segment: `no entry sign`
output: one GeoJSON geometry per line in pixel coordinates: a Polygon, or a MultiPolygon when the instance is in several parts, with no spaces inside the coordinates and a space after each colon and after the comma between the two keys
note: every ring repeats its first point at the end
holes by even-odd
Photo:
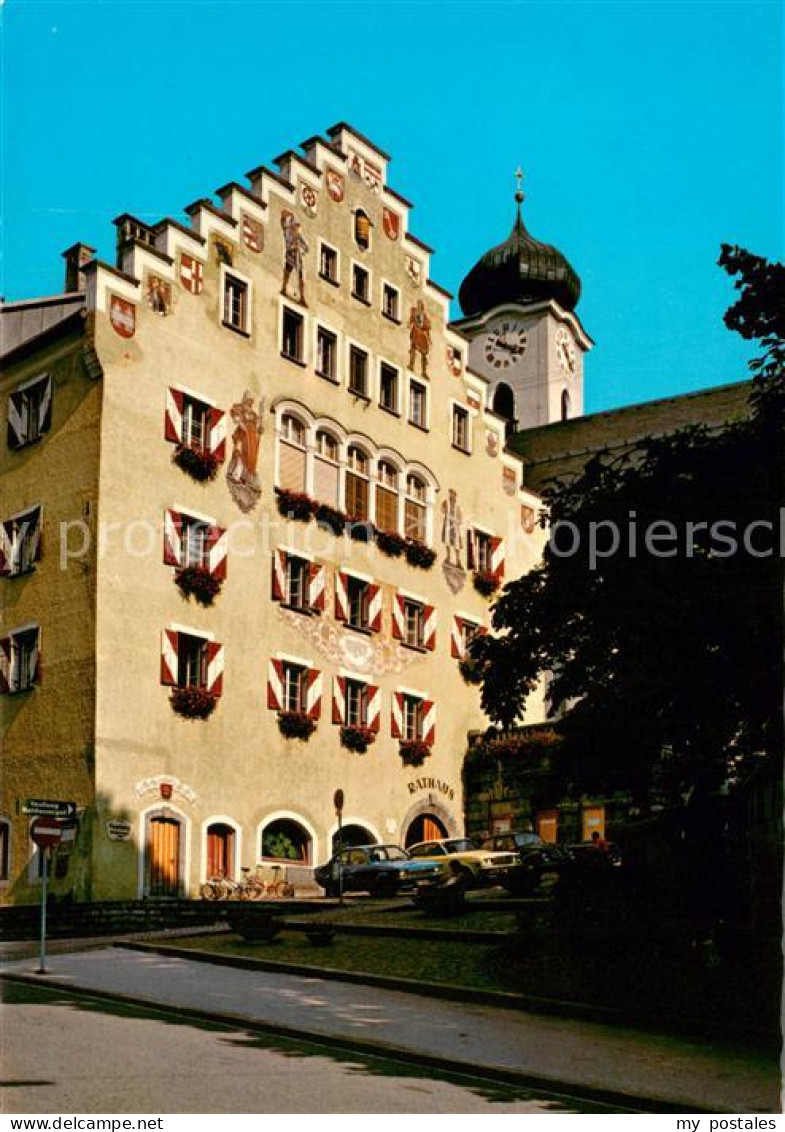
{"type": "Polygon", "coordinates": [[[64,823],[55,819],[39,817],[32,822],[30,833],[33,842],[40,848],[52,848],[58,845],[62,839],[64,823]]]}

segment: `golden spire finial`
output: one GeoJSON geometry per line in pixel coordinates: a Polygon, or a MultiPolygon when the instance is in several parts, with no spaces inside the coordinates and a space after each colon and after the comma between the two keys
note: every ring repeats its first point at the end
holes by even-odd
{"type": "Polygon", "coordinates": [[[517,184],[517,190],[515,195],[515,199],[519,205],[524,201],[524,195],[522,186],[524,175],[520,165],[519,165],[515,173],[515,176],[517,184]]]}

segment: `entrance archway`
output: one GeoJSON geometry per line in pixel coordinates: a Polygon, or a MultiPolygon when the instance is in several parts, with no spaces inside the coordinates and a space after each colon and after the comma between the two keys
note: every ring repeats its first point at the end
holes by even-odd
{"type": "MultiPolygon", "coordinates": [[[[350,847],[364,845],[376,844],[378,840],[376,836],[366,827],[358,823],[351,823],[343,826],[341,833],[341,839],[343,847],[350,847]]],[[[338,830],[333,833],[332,840],[332,852],[336,851],[338,847],[338,830]]]]}
{"type": "Polygon", "coordinates": [[[146,851],[147,892],[152,897],[176,898],[182,894],[184,867],[183,857],[184,849],[183,824],[179,818],[173,814],[156,813],[149,816],[147,820],[146,851]]]}
{"type": "Polygon", "coordinates": [[[206,833],[206,874],[207,878],[220,876],[233,879],[235,874],[235,863],[236,855],[235,844],[236,830],[231,826],[222,822],[216,822],[208,826],[206,833]]]}
{"type": "Polygon", "coordinates": [[[405,848],[420,842],[440,839],[448,836],[448,831],[446,826],[439,816],[432,812],[426,811],[416,816],[409,826],[405,840],[405,848]]]}

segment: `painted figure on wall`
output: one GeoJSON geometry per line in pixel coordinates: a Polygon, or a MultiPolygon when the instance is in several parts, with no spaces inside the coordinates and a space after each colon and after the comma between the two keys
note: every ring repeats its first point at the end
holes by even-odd
{"type": "Polygon", "coordinates": [[[462,532],[462,512],[457,502],[457,492],[453,489],[449,489],[448,498],[442,504],[443,519],[442,540],[446,548],[447,554],[446,561],[450,563],[453,553],[455,557],[455,565],[461,568],[462,532]]]}
{"type": "Polygon", "coordinates": [[[246,390],[241,401],[232,405],[230,415],[234,428],[232,435],[232,454],[227,471],[227,482],[233,498],[242,511],[247,512],[253,508],[258,500],[261,492],[257,471],[257,465],[262,429],[262,415],[264,402],[260,401],[257,410],[252,394],[246,390]]]}
{"type": "Polygon", "coordinates": [[[303,306],[307,305],[304,292],[304,256],[308,251],[308,245],[302,233],[302,224],[288,209],[281,212],[281,222],[284,238],[284,267],[281,293],[288,297],[288,281],[293,271],[297,274],[299,289],[299,301],[303,306]]]}
{"type": "Polygon", "coordinates": [[[160,316],[164,316],[168,314],[171,306],[171,285],[160,277],[156,275],[151,275],[148,280],[147,298],[152,311],[160,316]]]}
{"type": "Polygon", "coordinates": [[[428,356],[431,344],[431,321],[425,308],[424,300],[420,299],[411,309],[409,321],[410,337],[410,346],[409,369],[414,370],[416,357],[419,353],[421,360],[421,371],[423,377],[427,377],[428,356]]]}

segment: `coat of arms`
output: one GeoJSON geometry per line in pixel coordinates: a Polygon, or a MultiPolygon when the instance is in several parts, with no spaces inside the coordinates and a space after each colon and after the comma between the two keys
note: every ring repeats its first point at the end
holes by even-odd
{"type": "Polygon", "coordinates": [[[344,178],[342,174],[335,170],[327,168],[326,173],[326,182],[328,194],[333,201],[340,204],[344,198],[344,178]]]}
{"type": "Polygon", "coordinates": [[[213,242],[213,249],[216,260],[219,264],[223,264],[227,266],[232,266],[233,258],[233,251],[232,247],[228,242],[216,237],[213,242]]]}
{"type": "Polygon", "coordinates": [[[536,513],[534,509],[526,505],[521,505],[521,525],[525,533],[530,534],[534,532],[536,525],[536,513]]]}
{"type": "Polygon", "coordinates": [[[454,377],[460,377],[463,369],[462,358],[460,351],[453,346],[448,344],[446,347],[446,357],[448,369],[454,377]]]}
{"type": "Polygon", "coordinates": [[[513,497],[517,492],[518,482],[514,468],[504,467],[502,474],[502,483],[504,492],[513,497]]]}
{"type": "Polygon", "coordinates": [[[255,253],[259,253],[263,250],[264,238],[264,234],[263,225],[258,221],[243,213],[241,217],[241,233],[243,244],[251,251],[255,253]]]}
{"type": "Polygon", "coordinates": [[[318,193],[314,188],[304,182],[300,182],[299,190],[300,202],[306,214],[311,218],[315,217],[317,213],[318,193]]]}
{"type": "Polygon", "coordinates": [[[388,238],[394,241],[398,240],[400,233],[401,219],[399,215],[390,209],[385,207],[383,210],[382,223],[383,221],[383,229],[388,238]]]}
{"type": "Polygon", "coordinates": [[[202,263],[184,252],[180,261],[180,281],[187,290],[193,294],[199,294],[202,292],[204,283],[204,273],[202,263]]]}
{"type": "Polygon", "coordinates": [[[422,279],[422,265],[420,261],[411,256],[407,255],[405,259],[405,271],[412,283],[416,286],[420,286],[422,279]]]}
{"type": "Polygon", "coordinates": [[[136,327],[136,309],[135,305],[113,294],[110,300],[110,321],[113,328],[121,337],[128,339],[133,337],[136,327]]]}

